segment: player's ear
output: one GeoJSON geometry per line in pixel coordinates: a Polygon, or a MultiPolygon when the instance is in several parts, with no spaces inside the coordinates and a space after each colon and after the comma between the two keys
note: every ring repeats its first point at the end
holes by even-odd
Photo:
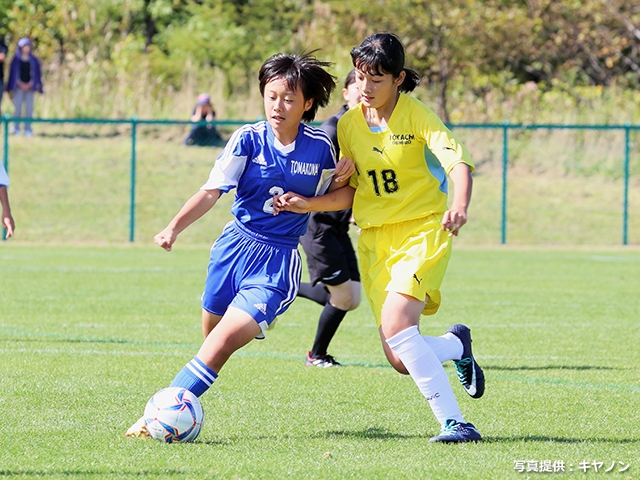
{"type": "Polygon", "coordinates": [[[402,70],[399,74],[397,78],[395,79],[394,83],[398,88],[403,83],[406,76],[406,74],[405,70],[402,70]]]}
{"type": "Polygon", "coordinates": [[[305,112],[310,110],[313,105],[314,99],[310,99],[305,101],[305,112]]]}

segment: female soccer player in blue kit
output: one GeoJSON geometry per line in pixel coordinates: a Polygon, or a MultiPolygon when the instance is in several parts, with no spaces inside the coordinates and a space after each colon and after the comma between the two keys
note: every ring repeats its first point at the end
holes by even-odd
{"type": "Polygon", "coordinates": [[[484,394],[484,373],[472,357],[470,329],[462,324],[452,325],[442,337],[422,336],[419,331],[420,315],[436,314],[441,300],[440,289],[451,253],[452,238],[466,222],[471,193],[473,163],[467,150],[428,107],[408,95],[419,83],[418,73],[404,67],[404,49],[397,37],[391,34],[375,34],[350,51],[361,96],[360,104],[346,112],[338,122],[338,137],[341,155],[354,161],[358,173],[350,178],[350,187],[311,199],[288,193],[277,198],[276,210],[307,212],[345,209],[353,203],[353,215],[361,230],[358,246],[362,283],[376,320],[384,352],[389,362],[398,372],[410,375],[429,404],[441,427],[441,432],[429,441],[454,443],[482,440],[473,424],[465,422],[441,362],[453,360],[461,383],[470,396],[477,399],[484,394]],[[451,203],[448,207],[448,177],[454,181],[455,189],[451,203]]]}
{"type": "MultiPolygon", "coordinates": [[[[213,245],[202,300],[202,323],[205,340],[194,358],[176,376],[170,385],[186,388],[199,397],[213,384],[221,368],[233,353],[264,333],[277,316],[285,312],[296,296],[301,276],[301,259],[297,248],[299,238],[306,231],[309,215],[287,212],[274,216],[274,197],[290,190],[306,196],[314,196],[346,185],[350,176],[355,170],[351,161],[344,161],[336,166],[334,148],[328,135],[321,130],[301,123],[313,120],[319,107],[327,106],[335,83],[333,77],[324,69],[331,64],[317,60],[312,54],[296,55],[277,54],[268,59],[261,67],[258,78],[267,120],[242,127],[235,132],[213,166],[208,181],[186,203],[165,229],[155,236],[154,242],[169,252],[179,233],[211,209],[222,194],[237,188],[232,210],[236,220],[229,223],[213,245]]],[[[142,417],[126,432],[126,436],[148,436],[142,417]]]]}

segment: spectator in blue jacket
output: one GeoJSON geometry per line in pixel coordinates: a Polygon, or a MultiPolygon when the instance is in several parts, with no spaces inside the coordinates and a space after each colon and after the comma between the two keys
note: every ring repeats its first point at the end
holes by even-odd
{"type": "MultiPolygon", "coordinates": [[[[32,44],[30,38],[21,38],[18,43],[18,49],[10,65],[10,68],[7,89],[9,91],[15,107],[14,117],[22,117],[23,109],[24,104],[24,118],[31,118],[33,115],[33,109],[35,92],[43,93],[40,61],[32,53],[32,44]]],[[[29,137],[32,136],[31,123],[25,121],[25,135],[29,137]]],[[[13,134],[20,134],[20,123],[16,122],[14,128],[13,134]]]]}

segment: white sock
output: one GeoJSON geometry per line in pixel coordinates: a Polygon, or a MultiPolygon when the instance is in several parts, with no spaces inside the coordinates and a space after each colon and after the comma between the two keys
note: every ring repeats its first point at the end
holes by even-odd
{"type": "Polygon", "coordinates": [[[448,332],[443,335],[438,337],[427,336],[423,336],[423,338],[441,363],[450,360],[460,360],[463,353],[463,347],[461,342],[457,336],[450,332],[448,332]]]}
{"type": "Polygon", "coordinates": [[[385,341],[403,363],[422,394],[428,401],[433,412],[440,424],[444,426],[446,419],[453,419],[461,423],[465,423],[445,371],[441,363],[420,334],[417,326],[411,326],[385,341]]]}

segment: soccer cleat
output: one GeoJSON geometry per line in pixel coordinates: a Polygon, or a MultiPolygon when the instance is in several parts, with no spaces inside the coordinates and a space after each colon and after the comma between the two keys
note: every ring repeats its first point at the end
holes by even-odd
{"type": "Polygon", "coordinates": [[[141,438],[150,436],[147,430],[145,422],[143,417],[142,417],[137,421],[129,428],[125,434],[126,437],[130,437],[141,438]]]}
{"type": "Polygon", "coordinates": [[[429,442],[448,443],[477,442],[482,440],[481,436],[474,426],[470,423],[460,423],[453,419],[448,419],[438,435],[430,438],[429,442]]]}
{"type": "Polygon", "coordinates": [[[307,366],[314,366],[322,368],[325,368],[337,366],[341,366],[341,364],[337,361],[330,355],[326,355],[320,356],[316,358],[312,357],[310,351],[307,354],[305,364],[307,366]]]}
{"type": "Polygon", "coordinates": [[[485,389],[485,380],[483,370],[476,362],[472,354],[470,329],[464,325],[460,324],[454,324],[447,331],[459,338],[463,346],[463,353],[461,359],[453,362],[455,366],[459,380],[468,394],[473,398],[481,398],[485,389]]]}

